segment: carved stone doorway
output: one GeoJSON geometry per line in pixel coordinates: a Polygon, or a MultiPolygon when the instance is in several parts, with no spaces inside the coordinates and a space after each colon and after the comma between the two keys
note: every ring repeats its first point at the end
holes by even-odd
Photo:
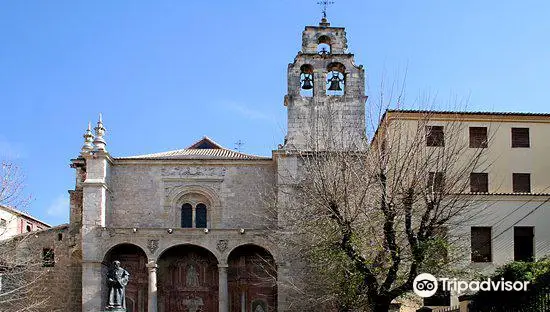
{"type": "Polygon", "coordinates": [[[130,244],[123,244],[113,247],[105,256],[104,261],[102,278],[104,279],[103,284],[103,306],[107,305],[108,290],[106,284],[105,277],[108,270],[112,266],[112,262],[116,260],[120,261],[123,268],[129,272],[130,278],[128,285],[126,287],[126,300],[127,312],[147,312],[148,284],[148,274],[146,266],[147,262],[147,257],[145,253],[140,247],[130,244]]]}
{"type": "Polygon", "coordinates": [[[273,312],[277,311],[277,285],[276,281],[277,271],[274,259],[268,251],[261,247],[253,245],[244,245],[233,250],[229,256],[229,265],[228,278],[229,296],[230,300],[229,307],[229,312],[273,312]]]}
{"type": "Polygon", "coordinates": [[[159,257],[158,264],[158,298],[159,312],[218,312],[218,262],[214,255],[207,250],[203,248],[191,245],[178,245],[167,250],[159,257]]]}

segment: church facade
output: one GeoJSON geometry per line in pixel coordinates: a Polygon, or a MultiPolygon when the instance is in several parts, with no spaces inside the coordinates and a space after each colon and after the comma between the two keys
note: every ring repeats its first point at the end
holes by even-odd
{"type": "Polygon", "coordinates": [[[71,208],[70,227],[78,231],[81,253],[81,308],[83,312],[101,311],[106,305],[105,273],[111,262],[118,259],[131,276],[126,292],[128,311],[150,312],[217,311],[242,311],[265,312],[282,310],[285,304],[285,292],[281,286],[292,264],[286,262],[270,234],[278,222],[276,208],[267,199],[286,187],[280,176],[296,167],[297,158],[296,151],[308,149],[308,137],[315,135],[324,136],[338,128],[347,145],[364,138],[365,118],[364,69],[354,64],[353,55],[347,52],[345,28],[333,27],[324,19],[319,26],[307,26],[303,33],[302,49],[288,69],[288,91],[284,103],[288,110],[288,134],[284,144],[269,157],[244,154],[224,148],[206,136],[185,149],[154,154],[125,157],[110,155],[106,146],[104,126],[100,116],[94,135],[88,127],[80,156],[70,164],[76,171],[76,187],[71,193],[71,208]],[[316,119],[316,107],[333,107],[335,124],[329,128],[319,123],[312,127],[316,119]]]}

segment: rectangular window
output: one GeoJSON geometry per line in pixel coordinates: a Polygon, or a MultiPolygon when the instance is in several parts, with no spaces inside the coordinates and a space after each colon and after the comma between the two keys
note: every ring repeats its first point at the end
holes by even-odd
{"type": "Polygon", "coordinates": [[[531,191],[530,174],[528,173],[513,173],[513,192],[516,193],[530,193],[531,191]]]}
{"type": "Polygon", "coordinates": [[[491,232],[491,227],[471,227],[471,262],[492,262],[492,255],[491,232]]]}
{"type": "Polygon", "coordinates": [[[429,192],[440,192],[443,190],[444,184],[444,176],[443,172],[429,172],[428,179],[427,187],[429,192]]]}
{"type": "Polygon", "coordinates": [[[521,261],[530,262],[534,261],[534,227],[526,226],[515,226],[514,229],[514,261],[521,261]]]}
{"type": "Polygon", "coordinates": [[[7,220],[3,219],[0,219],[0,228],[6,228],[7,226],[7,220]]]}
{"type": "Polygon", "coordinates": [[[512,144],[512,148],[530,148],[529,128],[512,128],[511,130],[512,144]]]}
{"type": "Polygon", "coordinates": [[[472,148],[487,148],[488,143],[487,136],[487,127],[470,127],[469,130],[469,147],[472,148]]]}
{"type": "Polygon", "coordinates": [[[488,191],[488,173],[471,173],[470,176],[470,192],[475,193],[487,193],[488,191]]]}
{"type": "Polygon", "coordinates": [[[42,257],[43,267],[53,267],[55,264],[55,259],[54,250],[50,248],[43,248],[42,257]]]}
{"type": "Polygon", "coordinates": [[[426,142],[427,146],[444,146],[444,127],[442,126],[426,126],[426,142]]]}

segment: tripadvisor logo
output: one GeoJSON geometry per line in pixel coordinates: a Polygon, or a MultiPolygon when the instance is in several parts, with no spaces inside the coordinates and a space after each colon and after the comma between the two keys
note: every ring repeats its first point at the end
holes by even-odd
{"type": "Polygon", "coordinates": [[[436,278],[432,275],[427,273],[422,273],[417,276],[414,280],[413,285],[413,291],[419,296],[424,298],[433,296],[436,292],[438,287],[438,282],[436,278]]]}
{"type": "Polygon", "coordinates": [[[506,281],[502,278],[499,280],[494,281],[489,278],[482,281],[464,281],[453,278],[454,279],[446,278],[440,278],[438,279],[432,275],[427,273],[422,273],[415,278],[413,284],[413,291],[419,296],[425,298],[433,296],[437,291],[439,286],[444,291],[456,291],[459,293],[469,290],[475,292],[480,291],[527,291],[528,287],[529,281],[506,281]]]}

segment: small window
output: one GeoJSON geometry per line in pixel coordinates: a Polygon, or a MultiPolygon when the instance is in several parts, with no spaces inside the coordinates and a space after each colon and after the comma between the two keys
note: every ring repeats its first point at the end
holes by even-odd
{"type": "Polygon", "coordinates": [[[530,193],[531,191],[530,174],[528,173],[513,173],[513,192],[516,193],[530,193]]]}
{"type": "Polygon", "coordinates": [[[530,262],[534,261],[534,227],[526,226],[515,226],[514,229],[514,261],[519,261],[530,262]]]}
{"type": "Polygon", "coordinates": [[[43,263],[43,267],[53,267],[55,264],[55,259],[54,250],[50,248],[44,248],[43,250],[42,257],[43,263]]]}
{"type": "Polygon", "coordinates": [[[485,127],[470,127],[469,130],[469,147],[472,148],[487,148],[488,144],[487,141],[487,128],[485,127]]]}
{"type": "Polygon", "coordinates": [[[0,219],[0,228],[6,228],[7,226],[7,220],[3,219],[0,219]]]}
{"type": "Polygon", "coordinates": [[[530,148],[529,128],[512,128],[511,130],[512,142],[512,148],[530,148]]]}
{"type": "Polygon", "coordinates": [[[63,239],[63,234],[62,233],[58,233],[57,235],[57,239],[58,241],[62,241],[63,239]]]}
{"type": "Polygon", "coordinates": [[[488,191],[488,173],[471,173],[470,176],[470,192],[475,193],[487,193],[488,191]]]}
{"type": "Polygon", "coordinates": [[[32,230],[32,225],[27,223],[26,228],[26,232],[31,232],[32,230]]]}
{"type": "Polygon", "coordinates": [[[429,172],[428,176],[428,180],[427,187],[429,192],[440,192],[443,190],[444,184],[444,176],[443,172],[429,172]]]}
{"type": "Polygon", "coordinates": [[[492,262],[492,254],[491,231],[491,227],[471,227],[471,262],[492,262]]]}
{"type": "Polygon", "coordinates": [[[206,205],[205,205],[201,203],[196,206],[196,228],[206,228],[207,226],[207,210],[206,205]]]}
{"type": "Polygon", "coordinates": [[[440,147],[444,146],[444,127],[442,126],[426,126],[426,142],[427,146],[440,147]]]}
{"type": "Polygon", "coordinates": [[[192,209],[192,205],[188,203],[187,203],[182,206],[181,217],[181,227],[184,228],[192,228],[192,223],[193,225],[192,218],[192,213],[193,215],[192,209]]]}

